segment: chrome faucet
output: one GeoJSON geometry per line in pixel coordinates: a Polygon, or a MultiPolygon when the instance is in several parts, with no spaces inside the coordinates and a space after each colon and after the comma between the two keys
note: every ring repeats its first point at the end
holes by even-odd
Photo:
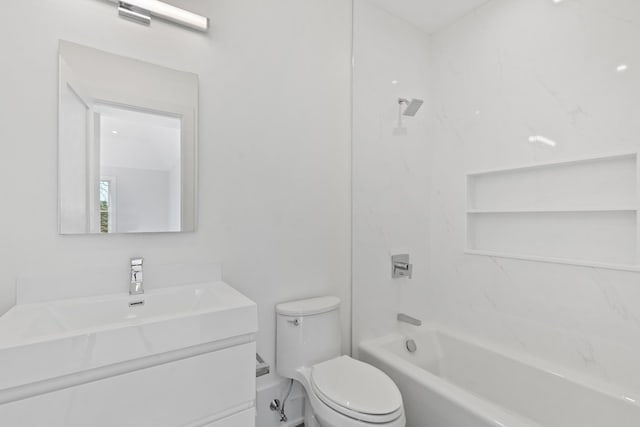
{"type": "Polygon", "coordinates": [[[132,295],[139,295],[144,293],[143,280],[143,258],[132,258],[130,261],[130,278],[131,276],[129,294],[132,295]]]}
{"type": "Polygon", "coordinates": [[[422,325],[422,321],[416,318],[410,316],[403,313],[401,313],[397,315],[397,320],[400,322],[407,323],[416,326],[420,326],[422,325]]]}

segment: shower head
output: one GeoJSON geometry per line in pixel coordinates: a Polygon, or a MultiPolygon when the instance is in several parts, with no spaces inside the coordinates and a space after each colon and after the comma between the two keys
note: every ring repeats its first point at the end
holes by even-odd
{"type": "Polygon", "coordinates": [[[406,105],[403,115],[412,117],[415,116],[421,107],[423,105],[424,101],[420,99],[412,99],[410,102],[408,99],[400,98],[398,101],[400,105],[406,105]]]}

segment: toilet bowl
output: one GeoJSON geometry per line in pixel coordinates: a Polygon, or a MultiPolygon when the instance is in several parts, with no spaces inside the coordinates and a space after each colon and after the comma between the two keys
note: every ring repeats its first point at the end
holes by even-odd
{"type": "Polygon", "coordinates": [[[305,427],[363,427],[368,426],[389,427],[405,427],[405,417],[401,394],[394,382],[384,373],[375,367],[340,354],[341,340],[339,313],[340,300],[335,297],[323,297],[279,304],[276,308],[277,316],[277,370],[280,375],[293,379],[301,384],[306,393],[305,416],[305,427]]]}
{"type": "MultiPolygon", "coordinates": [[[[374,367],[346,356],[342,356],[314,366],[310,369],[303,369],[298,377],[298,381],[302,384],[306,392],[306,396],[316,422],[323,427],[357,427],[370,426],[405,427],[405,420],[401,394],[397,387],[389,377],[381,371],[374,367]]],[[[313,420],[306,420],[305,426],[313,427],[313,420]]]]}

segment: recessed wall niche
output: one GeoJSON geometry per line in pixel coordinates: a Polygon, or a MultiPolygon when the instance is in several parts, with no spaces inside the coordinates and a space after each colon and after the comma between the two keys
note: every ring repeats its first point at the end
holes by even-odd
{"type": "Polygon", "coordinates": [[[638,152],[601,157],[471,173],[467,174],[467,238],[466,253],[501,257],[629,270],[640,270],[639,254],[638,199],[638,152]]]}

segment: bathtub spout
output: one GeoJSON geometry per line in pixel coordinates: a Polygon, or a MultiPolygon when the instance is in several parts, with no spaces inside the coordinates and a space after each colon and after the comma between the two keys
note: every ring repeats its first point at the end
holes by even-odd
{"type": "Polygon", "coordinates": [[[420,326],[422,325],[422,321],[413,317],[407,315],[403,313],[401,313],[397,315],[397,321],[407,323],[416,326],[420,326]]]}

